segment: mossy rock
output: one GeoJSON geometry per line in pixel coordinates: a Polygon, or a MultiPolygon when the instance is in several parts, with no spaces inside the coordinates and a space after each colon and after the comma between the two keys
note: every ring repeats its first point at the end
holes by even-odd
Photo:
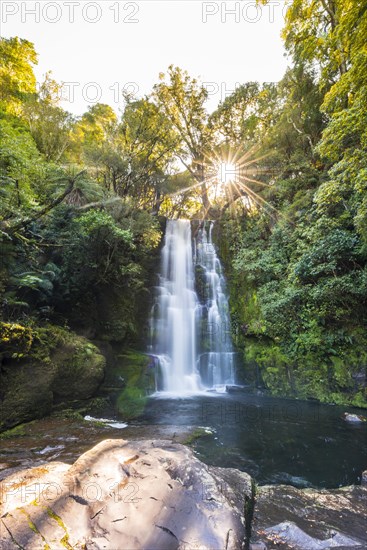
{"type": "Polygon", "coordinates": [[[143,414],[148,395],[154,391],[155,385],[155,374],[154,369],[150,367],[152,363],[149,355],[132,350],[128,351],[118,355],[114,372],[115,374],[124,379],[126,386],[119,394],[116,401],[116,407],[119,413],[126,419],[134,418],[143,414]]]}
{"type": "Polygon", "coordinates": [[[8,357],[3,355],[0,372],[0,431],[34,419],[42,417],[51,412],[53,405],[60,400],[66,401],[91,397],[100,384],[104,376],[105,360],[97,348],[86,339],[78,336],[64,328],[49,325],[46,327],[33,329],[33,339],[31,349],[21,357],[8,357]]]}
{"type": "Polygon", "coordinates": [[[18,358],[23,356],[29,352],[32,346],[33,340],[33,332],[31,328],[15,323],[10,323],[0,322],[0,352],[3,357],[9,357],[18,358]]]}
{"type": "Polygon", "coordinates": [[[56,399],[85,399],[91,397],[94,392],[102,381],[104,375],[105,359],[100,353],[97,347],[80,337],[73,336],[68,343],[62,346],[56,350],[52,357],[52,361],[56,366],[56,373],[51,387],[56,399]]]}
{"type": "Polygon", "coordinates": [[[190,445],[194,445],[197,440],[202,438],[211,436],[214,432],[211,431],[206,428],[200,427],[194,429],[193,430],[182,442],[182,444],[190,446],[190,445]]]}
{"type": "Polygon", "coordinates": [[[356,371],[360,367],[359,363],[352,369],[352,360],[348,356],[341,358],[333,358],[328,362],[314,360],[312,356],[303,358],[295,366],[291,359],[284,354],[278,345],[269,340],[250,337],[246,341],[244,352],[244,369],[247,379],[251,381],[255,368],[259,369],[262,379],[267,390],[274,396],[296,397],[302,399],[312,399],[324,403],[329,403],[367,408],[367,389],[364,385],[353,382],[352,370],[356,371]]]}
{"type": "Polygon", "coordinates": [[[117,401],[117,406],[118,412],[122,415],[124,419],[128,420],[142,415],[144,411],[147,400],[147,395],[139,388],[130,386],[126,388],[120,394],[117,401]]]}
{"type": "Polygon", "coordinates": [[[2,366],[0,374],[1,397],[0,418],[0,430],[10,428],[19,424],[36,418],[40,418],[50,412],[53,402],[53,394],[51,390],[52,383],[56,370],[55,366],[50,362],[34,362],[31,360],[23,359],[20,361],[11,361],[2,366]]]}
{"type": "Polygon", "coordinates": [[[21,424],[15,427],[5,431],[0,434],[0,440],[10,439],[11,438],[18,437],[22,437],[26,435],[27,434],[26,430],[26,426],[30,425],[34,422],[31,422],[27,424],[21,424]]]}
{"type": "Polygon", "coordinates": [[[195,286],[197,294],[201,303],[205,303],[207,299],[208,295],[208,285],[206,275],[206,271],[204,267],[198,264],[195,267],[195,286]]]}

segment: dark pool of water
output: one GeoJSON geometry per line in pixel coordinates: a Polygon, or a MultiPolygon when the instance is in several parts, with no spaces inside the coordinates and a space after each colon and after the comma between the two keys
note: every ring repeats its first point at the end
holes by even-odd
{"type": "MultiPolygon", "coordinates": [[[[330,488],[360,483],[362,471],[367,470],[367,423],[353,424],[345,421],[343,415],[346,411],[366,415],[366,411],[299,401],[274,398],[243,393],[211,395],[211,394],[182,399],[150,398],[143,416],[122,429],[85,422],[49,417],[26,425],[26,435],[0,441],[0,479],[7,476],[15,468],[26,468],[53,460],[72,463],[84,452],[102,440],[109,438],[138,439],[170,439],[180,442],[186,442],[196,427],[208,427],[212,432],[191,442],[197,457],[211,465],[237,468],[252,475],[259,484],[287,483],[301,488],[308,486],[330,488]]],[[[101,416],[114,417],[114,410],[104,412],[101,416]]]]}
{"type": "MultiPolygon", "coordinates": [[[[367,423],[352,424],[342,418],[346,408],[307,402],[236,393],[180,399],[151,398],[141,422],[149,424],[205,426],[213,429],[213,434],[198,439],[194,445],[198,457],[212,465],[237,468],[253,475],[258,483],[286,483],[301,487],[309,486],[331,488],[360,482],[362,471],[367,469],[367,423]]],[[[364,413],[354,409],[350,412],[364,413]]]]}

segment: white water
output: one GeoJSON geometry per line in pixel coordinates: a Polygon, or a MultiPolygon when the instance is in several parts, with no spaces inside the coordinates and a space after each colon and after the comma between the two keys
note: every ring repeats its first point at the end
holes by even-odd
{"type": "Polygon", "coordinates": [[[228,302],[224,290],[224,281],[219,260],[212,242],[212,223],[209,229],[201,228],[193,243],[191,233],[191,226],[189,220],[168,220],[164,244],[161,255],[161,269],[157,291],[157,299],[153,309],[151,321],[152,341],[151,351],[158,359],[159,371],[156,377],[156,389],[175,395],[193,394],[213,388],[223,392],[226,383],[233,384],[233,352],[229,334],[228,302]],[[195,270],[200,271],[203,290],[200,303],[195,287],[195,270]]]}
{"type": "Polygon", "coordinates": [[[195,262],[197,267],[201,268],[206,283],[200,315],[202,332],[200,340],[201,344],[198,360],[202,383],[207,387],[215,387],[219,392],[222,385],[222,391],[226,384],[234,385],[234,355],[231,337],[231,331],[228,300],[225,290],[225,282],[221,265],[212,241],[213,221],[199,230],[196,240],[195,262]]]}

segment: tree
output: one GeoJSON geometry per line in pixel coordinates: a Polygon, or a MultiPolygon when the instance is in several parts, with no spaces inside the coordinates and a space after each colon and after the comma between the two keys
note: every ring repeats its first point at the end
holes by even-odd
{"type": "MultiPolygon", "coordinates": [[[[320,85],[324,92],[328,91],[350,68],[354,54],[364,48],[367,26],[367,7],[364,0],[358,0],[352,3],[347,0],[295,0],[289,5],[286,15],[286,23],[283,33],[286,47],[293,57],[295,64],[301,63],[316,68],[320,78],[320,85]]],[[[348,98],[347,93],[343,98],[342,106],[347,104],[348,98]]]]}
{"type": "Polygon", "coordinates": [[[135,101],[126,98],[126,104],[120,120],[109,105],[98,104],[90,108],[76,125],[74,133],[74,140],[78,140],[81,145],[81,150],[78,154],[79,161],[84,160],[88,166],[94,166],[96,178],[101,181],[106,189],[122,197],[130,196],[141,206],[156,210],[161,201],[164,188],[161,183],[165,180],[165,172],[169,170],[176,141],[167,118],[158,110],[157,106],[146,98],[135,101]]]}
{"type": "Polygon", "coordinates": [[[18,216],[13,220],[4,222],[0,225],[0,229],[9,236],[13,235],[20,230],[25,228],[40,218],[48,214],[52,210],[64,201],[64,200],[73,190],[77,181],[84,173],[84,170],[74,175],[61,174],[58,178],[58,184],[66,182],[66,185],[62,191],[48,203],[47,203],[38,209],[33,209],[27,217],[18,218],[18,216]]]}
{"type": "Polygon", "coordinates": [[[260,141],[275,120],[278,108],[278,94],[276,84],[264,84],[261,86],[256,82],[249,82],[240,86],[230,95],[221,102],[209,119],[209,123],[224,141],[230,143],[231,147],[235,148],[240,147],[244,149],[249,148],[260,141]]]}
{"type": "Polygon", "coordinates": [[[16,37],[8,39],[0,38],[0,108],[5,112],[16,115],[20,115],[22,103],[31,95],[36,93],[36,79],[33,70],[33,66],[37,64],[37,55],[34,49],[34,45],[26,40],[16,37]]]}
{"type": "Polygon", "coordinates": [[[3,118],[0,122],[1,148],[0,149],[1,198],[0,215],[2,219],[10,219],[22,212],[26,212],[32,205],[37,198],[37,194],[34,188],[34,184],[37,179],[42,173],[42,158],[31,135],[23,126],[11,119],[10,120],[3,118]]]}
{"type": "Polygon", "coordinates": [[[168,119],[158,108],[154,103],[145,98],[135,101],[127,101],[119,129],[122,137],[123,147],[128,163],[128,172],[124,182],[123,195],[131,194],[141,206],[151,208],[156,211],[160,210],[157,205],[161,202],[164,189],[163,183],[169,171],[177,141],[168,119]]]}
{"type": "Polygon", "coordinates": [[[278,154],[289,162],[295,155],[300,162],[300,156],[307,160],[314,157],[314,149],[321,135],[325,122],[325,118],[319,110],[323,100],[323,95],[320,91],[314,72],[301,63],[295,67],[288,70],[278,85],[278,97],[277,102],[280,107],[273,125],[269,125],[265,138],[265,144],[267,148],[278,152],[278,154]]]}
{"type": "Polygon", "coordinates": [[[74,160],[79,164],[83,163],[92,168],[94,177],[109,191],[111,190],[117,193],[118,183],[119,179],[123,176],[126,170],[126,163],[123,162],[123,153],[121,143],[117,138],[118,130],[118,121],[117,116],[113,109],[108,105],[102,104],[97,104],[88,108],[88,110],[74,126],[72,134],[72,148],[70,156],[74,160]]]}
{"type": "Polygon", "coordinates": [[[73,117],[59,106],[61,98],[62,86],[58,85],[51,77],[49,72],[46,77],[37,94],[27,100],[24,106],[24,115],[29,125],[30,130],[39,150],[43,153],[47,161],[59,161],[70,146],[71,142],[71,138],[70,134],[73,123],[73,117]]]}
{"type": "Polygon", "coordinates": [[[167,117],[175,131],[179,145],[176,149],[176,155],[200,185],[202,190],[201,195],[204,208],[207,212],[210,206],[206,181],[206,175],[205,171],[206,159],[210,158],[212,151],[212,139],[213,135],[208,125],[208,115],[204,106],[208,96],[206,89],[195,79],[191,78],[187,72],[171,65],[168,69],[167,75],[160,73],[160,82],[154,86],[153,97],[162,113],[167,117]]]}
{"type": "MultiPolygon", "coordinates": [[[[351,91],[351,97],[347,108],[333,112],[328,126],[325,130],[321,140],[318,145],[318,151],[329,167],[329,178],[319,189],[315,198],[319,214],[338,219],[339,223],[349,228],[354,226],[362,236],[367,245],[367,201],[366,197],[367,185],[367,106],[367,55],[363,51],[354,57],[352,66],[339,83],[342,90],[347,85],[351,91]]],[[[331,90],[335,98],[338,90],[331,90]]]]}

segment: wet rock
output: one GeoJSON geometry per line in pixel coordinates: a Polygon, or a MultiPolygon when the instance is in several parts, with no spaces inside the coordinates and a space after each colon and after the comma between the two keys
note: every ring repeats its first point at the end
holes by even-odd
{"type": "Polygon", "coordinates": [[[47,547],[53,548],[66,547],[110,550],[118,548],[159,550],[172,549],[241,549],[246,531],[243,516],[245,490],[251,486],[251,477],[236,470],[208,467],[195,458],[189,448],[166,441],[141,441],[129,442],[118,439],[104,441],[80,457],[72,466],[50,463],[37,468],[17,473],[1,482],[4,497],[0,506],[1,528],[0,547],[5,550],[21,547],[31,550],[47,547]]]}
{"type": "Polygon", "coordinates": [[[20,359],[9,358],[2,364],[0,374],[1,399],[0,416],[0,432],[21,424],[42,417],[51,412],[53,405],[91,397],[103,380],[105,365],[105,360],[98,348],[85,339],[63,329],[58,328],[55,334],[49,329],[43,331],[42,336],[49,345],[43,344],[37,344],[31,354],[20,359]],[[53,344],[52,338],[61,340],[53,344]]]}
{"type": "Polygon", "coordinates": [[[253,391],[253,386],[249,385],[226,385],[226,391],[229,393],[235,393],[249,391],[253,391]]]}
{"type": "Polygon", "coordinates": [[[367,488],[367,471],[366,469],[363,473],[362,471],[361,480],[361,484],[362,486],[366,486],[367,488]]]}
{"type": "Polygon", "coordinates": [[[251,543],[249,546],[249,550],[267,550],[267,546],[264,543],[260,542],[254,542],[256,543],[251,543]]]}
{"type": "Polygon", "coordinates": [[[361,415],[354,414],[350,413],[344,413],[344,418],[347,422],[356,423],[366,422],[366,418],[361,415]]]}
{"type": "Polygon", "coordinates": [[[141,549],[150,550],[244,550],[325,550],[330,548],[362,550],[367,548],[367,485],[353,486],[330,490],[300,489],[284,485],[261,486],[256,489],[250,475],[235,469],[206,466],[197,459],[189,448],[175,442],[164,440],[137,440],[109,439],[100,443],[79,457],[72,466],[59,462],[49,462],[26,470],[14,472],[0,483],[0,549],[11,550],[22,547],[28,550],[72,548],[87,548],[91,550],[141,549]]]}
{"type": "Polygon", "coordinates": [[[252,528],[252,536],[254,541],[261,541],[269,548],[281,548],[285,550],[320,550],[332,548],[346,548],[363,549],[367,548],[367,488],[360,486],[353,486],[330,490],[300,489],[283,485],[259,487],[257,491],[252,528]]]}
{"type": "Polygon", "coordinates": [[[55,400],[64,401],[71,400],[86,399],[92,396],[102,381],[106,363],[105,359],[96,346],[84,339],[74,336],[72,342],[57,349],[52,358],[57,367],[57,371],[52,384],[52,390],[55,400]]]}

